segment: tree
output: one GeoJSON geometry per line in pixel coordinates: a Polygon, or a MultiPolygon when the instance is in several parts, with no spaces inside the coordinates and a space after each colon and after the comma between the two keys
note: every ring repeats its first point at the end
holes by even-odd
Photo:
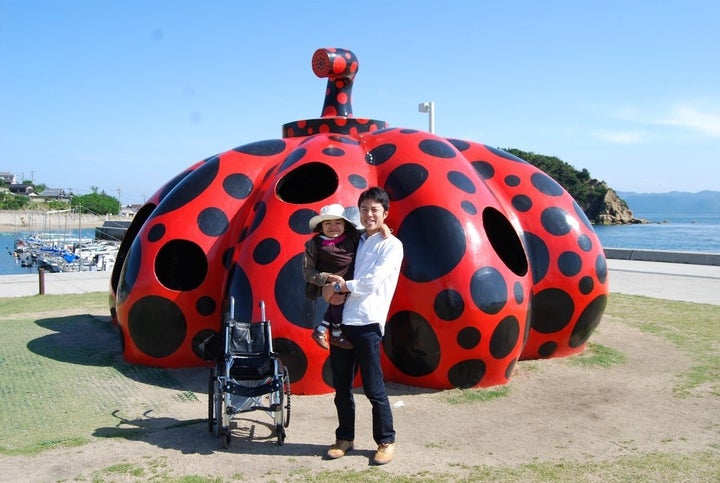
{"type": "Polygon", "coordinates": [[[530,152],[526,152],[513,148],[506,148],[504,150],[524,160],[538,168],[556,180],[576,201],[583,210],[587,209],[592,201],[605,195],[609,189],[606,183],[593,179],[587,169],[577,170],[571,165],[553,156],[542,155],[530,152]]]}
{"type": "Polygon", "coordinates": [[[19,210],[24,209],[30,206],[31,202],[30,198],[25,195],[14,195],[10,193],[6,193],[0,192],[0,209],[7,210],[19,210]]]}
{"type": "Polygon", "coordinates": [[[97,188],[93,186],[93,192],[89,194],[80,196],[73,196],[71,199],[70,204],[72,208],[81,213],[89,213],[103,215],[108,214],[117,215],[120,211],[120,202],[115,198],[104,193],[106,192],[97,193],[97,188]]]}

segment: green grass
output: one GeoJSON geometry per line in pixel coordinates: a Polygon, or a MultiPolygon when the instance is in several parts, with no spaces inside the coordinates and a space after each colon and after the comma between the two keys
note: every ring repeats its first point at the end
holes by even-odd
{"type": "Polygon", "coordinates": [[[589,342],[586,347],[585,351],[581,354],[572,357],[568,359],[568,364],[586,367],[609,367],[624,363],[626,359],[625,355],[621,352],[611,348],[595,343],[589,342]]]}
{"type": "MultiPolygon", "coordinates": [[[[178,426],[204,423],[203,419],[180,421],[170,418],[152,419],[152,409],[179,402],[198,405],[192,412],[203,416],[206,407],[193,392],[181,387],[168,370],[129,365],[122,360],[117,336],[109,322],[106,293],[54,296],[37,296],[0,300],[0,455],[33,454],[61,446],[71,447],[108,437],[135,439],[178,426]],[[139,383],[145,388],[142,398],[133,391],[139,383]],[[54,316],[60,310],[67,315],[54,316]]],[[[587,461],[528,461],[518,465],[497,466],[457,465],[442,473],[427,471],[398,476],[376,467],[361,471],[338,470],[317,472],[299,469],[289,476],[268,472],[267,479],[322,482],[337,481],[439,482],[502,481],[516,482],[587,481],[720,481],[720,448],[716,445],[707,451],[688,454],[662,453],[636,454],[607,461],[589,457],[587,461]]],[[[631,296],[612,294],[605,315],[670,341],[693,361],[692,367],[678,379],[675,389],[677,397],[720,397],[720,307],[631,296]]],[[[220,482],[219,477],[203,475],[177,475],[163,458],[116,462],[93,474],[93,481],[113,481],[220,482]]],[[[581,364],[593,370],[623,363],[625,356],[617,350],[591,342],[584,354],[567,359],[568,363],[581,364]]],[[[511,385],[484,389],[443,391],[436,394],[450,404],[473,404],[507,396],[511,385]]],[[[531,361],[523,370],[536,370],[543,362],[531,361]]],[[[244,480],[241,471],[232,480],[244,480]]]]}
{"type": "Polygon", "coordinates": [[[497,386],[488,388],[466,389],[457,389],[449,390],[438,393],[440,397],[448,403],[454,405],[480,403],[508,396],[510,392],[510,385],[504,386],[497,386]]]}
{"type": "Polygon", "coordinates": [[[159,428],[169,428],[180,423],[175,420],[152,420],[152,408],[178,401],[198,405],[199,414],[203,414],[199,400],[191,391],[183,390],[166,369],[136,366],[125,363],[120,353],[119,337],[110,322],[107,314],[107,295],[100,293],[79,295],[39,296],[0,300],[0,427],[0,454],[31,454],[62,446],[71,447],[88,443],[95,437],[113,437],[136,438],[159,428]],[[74,308],[74,315],[58,316],[45,315],[65,309],[74,308]],[[145,389],[138,395],[137,384],[142,384],[145,389]]]}
{"type": "Polygon", "coordinates": [[[708,393],[720,398],[720,306],[685,302],[661,300],[646,297],[612,294],[604,315],[619,318],[625,323],[668,340],[690,357],[693,362],[692,368],[680,377],[674,389],[674,393],[681,398],[708,393]]]}

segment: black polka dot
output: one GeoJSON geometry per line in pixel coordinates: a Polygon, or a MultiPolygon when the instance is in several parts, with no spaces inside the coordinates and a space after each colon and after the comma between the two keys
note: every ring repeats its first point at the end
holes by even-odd
{"type": "Polygon", "coordinates": [[[333,382],[331,362],[328,356],[322,366],[321,372],[321,376],[324,383],[329,387],[333,388],[333,382]]]}
{"type": "Polygon", "coordinates": [[[558,267],[561,273],[566,276],[569,277],[577,275],[582,269],[582,259],[577,253],[569,251],[564,251],[558,258],[558,267]]]}
{"type": "Polygon", "coordinates": [[[561,185],[559,184],[552,178],[543,172],[533,173],[530,178],[531,183],[537,190],[546,195],[556,197],[562,196],[565,192],[561,185]]]}
{"type": "Polygon", "coordinates": [[[225,233],[229,226],[229,222],[227,217],[223,211],[214,207],[209,207],[202,210],[198,216],[197,225],[200,231],[207,236],[217,237],[225,233]]]}
{"type": "Polygon", "coordinates": [[[240,265],[236,264],[231,267],[228,283],[227,296],[235,298],[235,320],[246,321],[252,320],[253,302],[253,295],[252,286],[247,275],[240,265]]]}
{"type": "Polygon", "coordinates": [[[464,310],[464,301],[462,295],[456,291],[449,288],[438,293],[434,301],[434,312],[440,319],[448,321],[454,320],[461,316],[464,310]]]}
{"type": "Polygon", "coordinates": [[[404,253],[403,274],[412,281],[419,282],[427,282],[445,275],[455,268],[463,257],[466,249],[466,241],[463,226],[453,213],[443,208],[436,206],[423,206],[408,213],[398,229],[398,236],[404,244],[404,253]]]}
{"type": "Polygon", "coordinates": [[[168,357],[177,351],[180,347],[187,334],[187,323],[182,311],[175,303],[163,297],[150,295],[142,298],[135,302],[128,313],[128,335],[139,350],[148,356],[157,358],[168,357]]]}
{"type": "Polygon", "coordinates": [[[506,368],[505,373],[505,378],[509,380],[511,378],[513,371],[518,359],[514,357],[510,362],[506,368]]]}
{"type": "Polygon", "coordinates": [[[513,350],[517,344],[520,336],[520,328],[518,320],[513,316],[509,316],[502,319],[493,332],[490,342],[490,352],[493,357],[497,359],[501,359],[507,357],[513,350]]]}
{"type": "Polygon", "coordinates": [[[566,291],[556,288],[550,288],[541,291],[534,296],[533,301],[532,328],[537,331],[544,334],[551,334],[562,330],[568,325],[572,317],[574,310],[574,303],[572,298],[566,291]]]}
{"type": "Polygon", "coordinates": [[[177,175],[171,180],[162,187],[162,191],[159,195],[159,202],[162,202],[165,198],[182,180],[193,172],[193,170],[187,170],[177,175]]]}
{"type": "Polygon", "coordinates": [[[309,226],[309,220],[314,216],[318,214],[315,211],[303,208],[295,211],[291,215],[288,224],[290,229],[294,232],[303,235],[309,235],[312,231],[309,226]]]}
{"type": "Polygon", "coordinates": [[[530,291],[528,297],[529,299],[526,305],[525,323],[524,325],[523,342],[523,348],[527,342],[530,333],[531,327],[532,315],[532,311],[533,307],[532,302],[533,295],[530,291]]]}
{"type": "Polygon", "coordinates": [[[428,180],[428,170],[420,164],[410,163],[406,163],[393,170],[388,176],[386,183],[385,188],[391,201],[399,201],[411,195],[421,187],[428,180]]]}
{"type": "MultiPolygon", "coordinates": [[[[201,360],[211,360],[219,354],[214,352],[212,347],[208,347],[206,348],[204,343],[210,338],[214,336],[215,340],[219,340],[217,331],[209,329],[203,329],[195,333],[195,334],[192,338],[191,344],[191,348],[194,354],[201,360]]],[[[218,342],[218,350],[222,350],[220,347],[218,342]]]]}
{"type": "Polygon", "coordinates": [[[366,163],[371,165],[376,166],[380,165],[386,162],[396,153],[397,147],[393,144],[386,144],[375,147],[367,153],[365,157],[366,163]]]}
{"type": "Polygon", "coordinates": [[[288,321],[297,326],[305,328],[311,328],[312,321],[305,319],[303,310],[305,297],[305,281],[302,272],[302,259],[305,253],[299,253],[288,260],[280,269],[274,283],[274,291],[277,307],[288,321]]]}
{"type": "Polygon", "coordinates": [[[253,182],[247,175],[240,173],[235,173],[227,176],[223,181],[223,190],[231,197],[237,199],[244,199],[249,196],[253,189],[253,182]]]}
{"type": "Polygon", "coordinates": [[[349,183],[354,187],[360,189],[366,189],[368,185],[367,181],[363,176],[355,174],[351,174],[348,178],[349,183]]]}
{"type": "Polygon", "coordinates": [[[573,198],[573,207],[577,216],[577,219],[581,221],[589,230],[593,230],[592,224],[591,223],[587,217],[587,216],[580,206],[577,203],[573,198]]]}
{"type": "Polygon", "coordinates": [[[457,342],[460,347],[464,349],[472,349],[476,347],[480,342],[481,338],[481,333],[477,328],[473,327],[465,327],[458,333],[457,338],[457,342]]]}
{"type": "Polygon", "coordinates": [[[552,355],[556,350],[558,346],[556,342],[552,341],[549,341],[544,343],[539,347],[538,352],[539,357],[548,357],[552,355]]]}
{"type": "Polygon", "coordinates": [[[260,265],[266,265],[274,261],[280,253],[281,247],[279,241],[273,238],[266,238],[258,243],[253,252],[253,260],[260,265]]]}
{"type": "Polygon", "coordinates": [[[119,280],[116,293],[117,303],[122,303],[130,294],[139,274],[142,257],[143,246],[140,238],[136,238],[133,242],[131,247],[125,260],[124,266],[119,280]]]}
{"type": "Polygon", "coordinates": [[[495,170],[493,166],[489,163],[485,161],[474,161],[470,163],[483,179],[490,179],[495,175],[495,170]]]}
{"type": "Polygon", "coordinates": [[[477,208],[472,202],[465,200],[461,202],[461,208],[467,213],[471,215],[473,215],[477,214],[477,208]]]}
{"type": "Polygon", "coordinates": [[[578,284],[579,291],[585,295],[591,293],[594,288],[594,282],[592,276],[585,276],[581,278],[578,284]]]}
{"type": "Polygon", "coordinates": [[[602,316],[607,304],[607,296],[603,294],[595,298],[583,311],[573,329],[569,342],[569,346],[575,348],[580,346],[586,342],[592,333],[600,323],[602,316]]]}
{"type": "Polygon", "coordinates": [[[212,297],[206,296],[202,296],[197,300],[196,305],[196,310],[200,315],[207,316],[212,314],[215,310],[216,306],[216,302],[212,297]]]}
{"type": "Polygon", "coordinates": [[[267,209],[265,202],[260,201],[255,208],[255,215],[251,224],[248,231],[247,235],[248,235],[255,231],[260,225],[264,219],[267,209]]]}
{"type": "Polygon", "coordinates": [[[221,257],[224,268],[227,270],[231,267],[233,254],[234,254],[234,248],[230,247],[223,252],[222,257],[221,257]]]}
{"type": "Polygon", "coordinates": [[[179,185],[180,189],[175,189],[167,195],[157,207],[153,213],[153,217],[173,211],[187,204],[195,199],[211,185],[217,175],[219,168],[219,158],[216,157],[212,160],[207,162],[196,169],[189,175],[185,177],[179,185]]]}
{"type": "Polygon", "coordinates": [[[233,151],[258,156],[271,156],[279,154],[287,147],[285,141],[278,139],[266,140],[255,142],[234,148],[233,151]]]}
{"type": "Polygon", "coordinates": [[[452,366],[448,371],[448,381],[453,387],[460,388],[471,388],[476,386],[480,383],[486,372],[486,365],[482,360],[476,359],[462,361],[452,366]]]}
{"type": "Polygon", "coordinates": [[[447,177],[451,184],[461,190],[469,194],[473,194],[477,191],[476,187],[472,181],[464,174],[458,171],[450,171],[447,173],[447,177]]]}
{"type": "Polygon", "coordinates": [[[532,208],[533,204],[531,198],[525,195],[522,194],[518,195],[512,196],[511,203],[514,209],[518,211],[523,213],[528,211],[532,208]]]}
{"type": "Polygon", "coordinates": [[[521,181],[520,177],[516,175],[509,175],[505,177],[504,181],[506,185],[511,187],[515,187],[519,185],[521,181]]]}
{"type": "Polygon", "coordinates": [[[550,265],[550,257],[549,250],[543,239],[530,232],[524,232],[523,235],[528,252],[528,257],[530,261],[533,284],[536,284],[543,280],[546,275],[550,265]]]}
{"type": "Polygon", "coordinates": [[[330,146],[332,147],[327,147],[322,150],[322,153],[328,156],[336,157],[340,157],[345,155],[345,151],[344,150],[337,147],[334,147],[330,146]]]}
{"type": "Polygon", "coordinates": [[[483,146],[494,154],[500,157],[511,161],[523,163],[528,164],[526,161],[506,151],[499,149],[486,145],[483,146]]]}
{"type": "Polygon", "coordinates": [[[600,283],[605,283],[608,274],[606,260],[604,254],[599,254],[596,259],[595,265],[595,269],[597,277],[600,283]]]}
{"type": "Polygon", "coordinates": [[[457,150],[461,152],[466,150],[470,148],[471,144],[467,142],[462,140],[454,139],[447,139],[447,141],[453,145],[457,150]]]}
{"type": "Polygon", "coordinates": [[[518,281],[516,281],[513,285],[513,291],[515,302],[518,304],[522,304],[524,300],[524,290],[522,284],[518,281]]]}
{"type": "Polygon", "coordinates": [[[205,279],[208,269],[208,260],[202,248],[192,241],[180,239],[170,241],[161,247],[156,257],[154,267],[155,275],[161,284],[171,290],[188,291],[198,288],[205,279]]]}
{"type": "Polygon", "coordinates": [[[428,321],[420,313],[409,311],[401,311],[394,314],[386,325],[386,331],[383,340],[383,347],[391,362],[404,374],[415,377],[421,377],[430,374],[436,370],[439,364],[441,355],[440,345],[436,335],[428,321]]]}
{"type": "Polygon", "coordinates": [[[430,156],[447,159],[456,157],[458,155],[451,146],[444,142],[436,139],[427,139],[420,141],[419,146],[420,151],[430,156]]]}
{"type": "Polygon", "coordinates": [[[329,135],[328,138],[329,140],[345,144],[354,145],[358,145],[359,141],[351,137],[338,135],[329,135]]]}
{"type": "Polygon", "coordinates": [[[560,208],[552,206],[544,209],[541,215],[541,223],[544,229],[549,233],[556,236],[561,236],[569,233],[572,229],[572,219],[567,212],[560,208]]]}
{"type": "Polygon", "coordinates": [[[584,234],[579,234],[577,242],[580,249],[586,252],[589,252],[592,248],[593,244],[591,238],[584,234]]]}
{"type": "Polygon", "coordinates": [[[161,223],[157,223],[149,229],[147,234],[147,238],[149,242],[155,242],[160,240],[166,234],[166,229],[165,225],[161,223]]]}
{"type": "Polygon", "coordinates": [[[496,314],[505,306],[508,300],[508,291],[506,283],[502,274],[494,267],[489,266],[478,269],[474,274],[471,280],[471,294],[473,301],[479,309],[488,314],[496,314]]]}
{"type": "Polygon", "coordinates": [[[279,171],[283,171],[288,168],[292,166],[304,158],[307,153],[306,149],[299,147],[290,152],[281,165],[279,171]]]}
{"type": "Polygon", "coordinates": [[[295,341],[285,338],[273,338],[273,348],[278,355],[284,366],[287,367],[290,379],[290,383],[296,383],[301,380],[307,375],[308,363],[308,359],[301,346],[295,341]]]}

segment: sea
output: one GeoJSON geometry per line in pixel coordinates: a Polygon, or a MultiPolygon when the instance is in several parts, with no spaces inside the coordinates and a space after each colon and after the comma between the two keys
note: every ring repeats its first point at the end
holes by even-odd
{"type": "MultiPolygon", "coordinates": [[[[638,218],[645,219],[649,223],[628,225],[595,225],[594,228],[604,248],[623,248],[689,252],[720,253],[720,214],[674,214],[652,213],[633,213],[638,218]]],[[[30,233],[0,233],[0,275],[36,273],[37,267],[21,267],[18,259],[13,256],[14,242],[19,237],[30,233]]],[[[69,237],[94,238],[94,228],[88,228],[67,233],[69,237]]]]}

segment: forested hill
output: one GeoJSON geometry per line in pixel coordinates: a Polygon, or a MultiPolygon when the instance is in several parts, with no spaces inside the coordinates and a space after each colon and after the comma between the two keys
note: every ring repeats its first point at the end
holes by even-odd
{"type": "Polygon", "coordinates": [[[626,202],[619,198],[615,193],[605,182],[592,178],[587,169],[577,170],[571,165],[553,156],[542,155],[513,148],[505,148],[504,150],[524,160],[537,167],[556,180],[576,201],[583,210],[590,221],[594,223],[610,224],[617,223],[634,223],[642,221],[634,218],[626,202]]]}
{"type": "Polygon", "coordinates": [[[592,178],[587,169],[577,170],[571,165],[553,156],[542,155],[513,148],[507,148],[506,151],[534,165],[552,177],[568,191],[578,203],[581,207],[585,208],[595,199],[599,197],[603,197],[609,189],[605,183],[592,178]]]}

